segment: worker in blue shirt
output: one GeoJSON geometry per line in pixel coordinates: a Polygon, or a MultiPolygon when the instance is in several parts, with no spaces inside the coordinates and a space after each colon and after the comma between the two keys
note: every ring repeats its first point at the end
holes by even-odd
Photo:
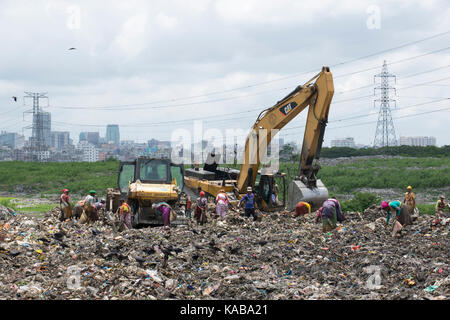
{"type": "Polygon", "coordinates": [[[255,210],[257,207],[255,196],[256,195],[252,192],[252,188],[249,186],[247,189],[247,194],[240,200],[239,205],[239,207],[244,200],[245,202],[245,217],[250,217],[250,215],[253,216],[253,220],[256,221],[257,219],[257,214],[255,210]]]}

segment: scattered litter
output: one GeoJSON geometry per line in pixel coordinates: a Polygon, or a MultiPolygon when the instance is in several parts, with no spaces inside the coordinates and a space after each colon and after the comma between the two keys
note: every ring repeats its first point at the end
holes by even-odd
{"type": "Polygon", "coordinates": [[[323,234],[321,224],[315,224],[315,214],[305,216],[302,223],[278,212],[264,214],[261,221],[254,222],[241,215],[231,214],[214,225],[211,221],[200,227],[192,219],[185,227],[172,227],[169,233],[161,227],[134,229],[118,232],[112,225],[100,220],[90,225],[80,224],[75,220],[58,221],[59,209],[54,209],[41,218],[29,217],[19,214],[13,216],[5,207],[0,207],[0,223],[4,236],[0,242],[0,259],[2,266],[2,280],[0,284],[0,298],[49,300],[56,299],[151,299],[241,299],[245,300],[282,299],[424,299],[445,300],[449,298],[449,227],[430,225],[433,217],[419,216],[413,224],[401,230],[402,237],[392,240],[390,227],[382,226],[385,216],[376,208],[370,208],[362,213],[346,213],[346,220],[336,229],[323,234]]]}

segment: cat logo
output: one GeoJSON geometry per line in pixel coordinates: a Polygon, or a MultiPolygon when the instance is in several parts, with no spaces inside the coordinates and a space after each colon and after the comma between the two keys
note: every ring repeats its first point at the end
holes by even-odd
{"type": "Polygon", "coordinates": [[[283,106],[279,109],[281,113],[285,116],[298,105],[297,104],[296,102],[292,102],[283,106]]]}

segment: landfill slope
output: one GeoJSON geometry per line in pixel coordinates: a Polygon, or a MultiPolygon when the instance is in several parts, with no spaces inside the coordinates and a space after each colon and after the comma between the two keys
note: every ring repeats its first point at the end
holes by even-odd
{"type": "Polygon", "coordinates": [[[345,221],[333,232],[321,233],[321,225],[315,223],[313,214],[303,218],[295,218],[281,212],[266,214],[258,222],[230,213],[224,221],[209,218],[204,227],[191,222],[186,226],[172,227],[169,232],[160,227],[127,230],[120,233],[105,219],[92,225],[81,225],[74,221],[60,222],[57,218],[58,210],[54,209],[41,219],[15,214],[0,206],[0,216],[4,238],[0,242],[0,260],[1,266],[0,299],[258,299],[449,299],[450,278],[449,273],[449,223],[435,227],[430,224],[434,217],[420,216],[396,238],[391,237],[391,227],[384,225],[385,216],[375,207],[360,213],[347,213],[345,221]]]}

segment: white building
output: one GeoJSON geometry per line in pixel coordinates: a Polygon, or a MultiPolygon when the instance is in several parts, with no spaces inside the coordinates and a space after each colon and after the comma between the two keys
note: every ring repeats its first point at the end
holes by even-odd
{"type": "Polygon", "coordinates": [[[356,148],[355,142],[353,137],[347,137],[349,138],[331,140],[331,147],[343,147],[356,148]]]}
{"type": "Polygon", "coordinates": [[[92,144],[86,141],[82,141],[78,144],[77,148],[82,151],[83,154],[82,161],[87,162],[95,162],[99,160],[99,156],[98,149],[92,144]]]}
{"type": "Polygon", "coordinates": [[[400,145],[413,146],[436,146],[436,138],[434,137],[423,136],[420,136],[416,137],[400,137],[400,145]]]}

